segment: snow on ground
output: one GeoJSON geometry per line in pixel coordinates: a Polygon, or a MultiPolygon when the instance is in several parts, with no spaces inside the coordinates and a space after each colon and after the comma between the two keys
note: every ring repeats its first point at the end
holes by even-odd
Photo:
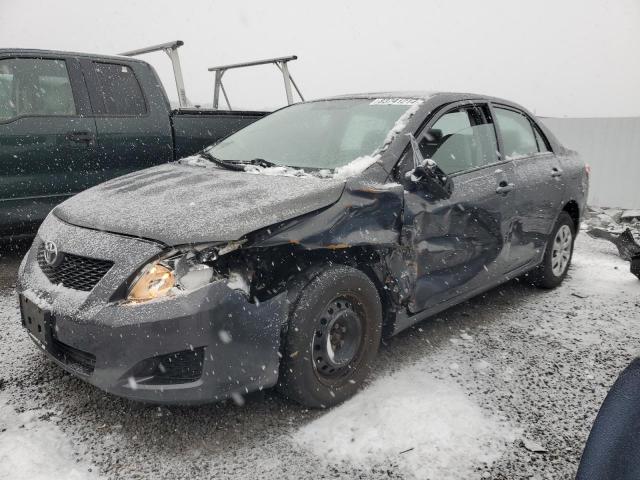
{"type": "Polygon", "coordinates": [[[331,463],[346,461],[361,467],[391,461],[397,462],[403,474],[417,478],[452,479],[472,477],[478,465],[490,465],[515,440],[516,432],[502,420],[487,414],[455,383],[436,379],[426,371],[421,362],[404,368],[393,374],[381,377],[357,396],[300,429],[294,436],[294,441],[316,455],[331,463]]]}
{"type": "Polygon", "coordinates": [[[44,410],[31,410],[21,413],[16,412],[5,396],[0,396],[0,474],[0,478],[16,480],[86,480],[98,478],[91,466],[74,459],[72,443],[56,424],[52,423],[54,419],[50,413],[44,410]]]}
{"type": "Polygon", "coordinates": [[[374,367],[371,384],[351,400],[329,411],[312,411],[290,403],[269,391],[246,396],[243,407],[231,401],[198,407],[151,407],[110,396],[60,370],[39,352],[21,329],[11,272],[16,270],[19,256],[0,256],[0,478],[39,478],[33,471],[44,457],[48,469],[41,478],[66,478],[55,470],[66,471],[67,478],[87,478],[96,473],[107,479],[205,478],[228,479],[255,478],[302,479],[306,478],[381,479],[574,479],[582,448],[602,400],[622,369],[640,352],[640,281],[629,273],[629,264],[619,259],[612,244],[582,235],[578,239],[573,264],[565,283],[553,291],[543,291],[515,280],[442,313],[384,342],[374,367]],[[74,477],[73,467],[82,475],[74,477]]]}
{"type": "MultiPolygon", "coordinates": [[[[479,466],[490,466],[516,439],[530,446],[540,444],[522,435],[521,427],[509,425],[504,419],[484,410],[470,398],[468,392],[449,378],[437,378],[430,373],[429,366],[435,364],[447,365],[452,372],[458,373],[465,359],[455,348],[473,343],[473,337],[462,330],[436,352],[390,374],[379,377],[367,388],[354,398],[301,428],[293,437],[294,442],[331,464],[346,462],[360,467],[393,461],[407,478],[471,478],[479,466]]],[[[586,301],[595,295],[599,301],[614,302],[621,296],[640,298],[640,282],[627,272],[630,265],[615,255],[577,249],[573,259],[573,266],[568,284],[570,296],[586,301]]],[[[601,319],[593,319],[597,328],[586,332],[572,324],[561,325],[553,316],[539,315],[536,327],[529,332],[532,336],[553,337],[564,345],[600,345],[614,328],[620,336],[628,325],[601,319]]],[[[484,358],[469,364],[471,370],[481,373],[492,367],[484,358]]],[[[508,366],[497,374],[510,382],[517,376],[514,369],[508,366]]],[[[639,352],[637,343],[629,344],[629,354],[639,352]]],[[[555,307],[540,305],[541,312],[555,307]]],[[[596,244],[603,249],[607,244],[596,244]]]]}
{"type": "MultiPolygon", "coordinates": [[[[572,258],[571,283],[572,293],[587,295],[596,295],[613,301],[621,295],[638,296],[639,280],[629,273],[629,262],[623,260],[615,254],[605,254],[597,252],[587,252],[583,250],[577,250],[572,258]]],[[[609,243],[602,240],[595,240],[602,248],[609,247],[609,243]]]]}

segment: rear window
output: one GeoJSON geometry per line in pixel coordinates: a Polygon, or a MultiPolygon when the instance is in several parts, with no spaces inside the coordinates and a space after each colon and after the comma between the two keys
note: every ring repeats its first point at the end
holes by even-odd
{"type": "Polygon", "coordinates": [[[98,92],[102,105],[94,106],[94,109],[103,114],[112,115],[121,115],[138,116],[146,113],[146,105],[142,91],[133,71],[129,66],[118,64],[98,62],[93,62],[95,72],[97,76],[98,92]]]}
{"type": "Polygon", "coordinates": [[[76,115],[76,108],[68,73],[65,61],[53,59],[12,58],[0,60],[0,122],[23,116],[44,116],[76,115]]]}
{"type": "Polygon", "coordinates": [[[511,157],[526,156],[538,153],[538,146],[532,125],[528,119],[521,113],[512,110],[496,107],[495,113],[504,144],[503,149],[507,158],[511,157]]]}

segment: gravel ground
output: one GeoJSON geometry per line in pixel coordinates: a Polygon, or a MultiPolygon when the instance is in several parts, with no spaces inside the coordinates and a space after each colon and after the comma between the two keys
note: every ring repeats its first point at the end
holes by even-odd
{"type": "MultiPolygon", "coordinates": [[[[628,272],[628,264],[618,258],[612,245],[581,235],[578,239],[574,261],[566,282],[554,291],[541,291],[515,280],[437,316],[385,342],[378,358],[372,384],[349,402],[328,412],[310,411],[282,400],[273,391],[250,395],[243,406],[228,402],[199,407],[150,407],[110,396],[68,375],[45,358],[21,330],[13,283],[20,253],[6,252],[0,256],[0,478],[3,465],[23,465],[48,452],[32,450],[25,459],[17,458],[10,445],[25,441],[20,432],[54,431],[69,442],[64,451],[77,471],[70,478],[425,478],[561,479],[574,477],[580,455],[595,415],[611,384],[639,350],[640,282],[628,272]],[[384,437],[384,445],[356,454],[327,429],[327,422],[346,427],[354,417],[354,406],[366,423],[369,413],[373,429],[382,418],[404,423],[392,431],[378,430],[384,437]],[[408,398],[397,386],[402,379],[411,379],[413,397],[408,398]],[[485,419],[481,439],[472,418],[465,418],[465,411],[485,419]],[[31,411],[37,417],[21,430],[21,423],[31,411]],[[377,402],[385,404],[384,417],[375,417],[377,402]],[[495,426],[496,437],[486,439],[487,424],[495,426]],[[395,404],[401,415],[387,417],[395,404]],[[466,410],[452,409],[461,402],[466,410]],[[428,407],[439,407],[434,414],[428,407]]],[[[351,424],[353,444],[366,449],[357,427],[351,424]]],[[[21,478],[15,470],[11,478],[21,478]]]]}

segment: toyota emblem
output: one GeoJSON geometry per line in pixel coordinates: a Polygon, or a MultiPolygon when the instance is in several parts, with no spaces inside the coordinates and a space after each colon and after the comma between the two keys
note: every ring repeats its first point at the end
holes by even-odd
{"type": "Polygon", "coordinates": [[[60,264],[62,260],[63,254],[59,253],[57,245],[52,241],[46,241],[44,247],[44,259],[46,263],[50,266],[56,266],[60,264]]]}

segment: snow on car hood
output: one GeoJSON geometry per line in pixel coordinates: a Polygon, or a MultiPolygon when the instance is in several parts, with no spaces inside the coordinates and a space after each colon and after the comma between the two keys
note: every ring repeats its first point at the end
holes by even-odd
{"type": "Polygon", "coordinates": [[[140,171],[100,184],[73,197],[55,208],[53,212],[58,218],[73,225],[156,240],[168,245],[235,240],[250,232],[327,206],[338,200],[344,187],[344,180],[307,177],[269,176],[255,175],[216,168],[207,168],[173,163],[140,171]]]}

